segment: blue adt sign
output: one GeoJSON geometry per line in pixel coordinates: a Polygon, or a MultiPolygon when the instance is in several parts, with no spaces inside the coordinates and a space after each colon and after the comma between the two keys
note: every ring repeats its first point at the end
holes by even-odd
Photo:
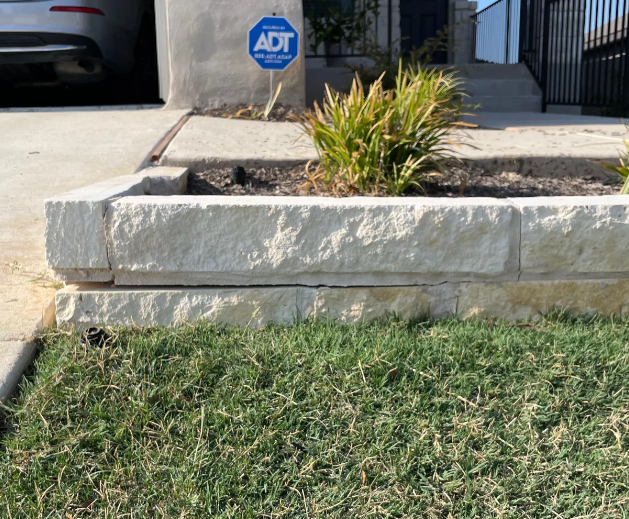
{"type": "Polygon", "coordinates": [[[299,56],[300,36],[287,19],[280,17],[263,17],[249,32],[249,40],[248,44],[249,54],[263,70],[276,71],[283,71],[299,56]]]}

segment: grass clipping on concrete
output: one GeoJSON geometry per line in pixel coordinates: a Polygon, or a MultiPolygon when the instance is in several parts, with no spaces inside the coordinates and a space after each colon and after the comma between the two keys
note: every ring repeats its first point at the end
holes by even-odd
{"type": "Polygon", "coordinates": [[[397,321],[344,328],[325,323],[252,331],[201,325],[171,330],[114,330],[111,344],[102,349],[79,347],[77,337],[54,331],[45,338],[36,373],[8,417],[15,429],[0,440],[1,517],[218,517],[225,518],[334,517],[521,518],[628,517],[629,511],[629,324],[600,321],[569,321],[559,318],[532,327],[473,322],[408,323],[397,321]]]}

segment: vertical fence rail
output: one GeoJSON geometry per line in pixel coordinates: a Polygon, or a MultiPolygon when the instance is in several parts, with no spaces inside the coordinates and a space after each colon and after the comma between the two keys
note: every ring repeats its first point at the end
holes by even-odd
{"type": "Polygon", "coordinates": [[[519,0],[498,0],[497,2],[478,12],[472,18],[473,27],[472,34],[472,62],[483,63],[513,64],[519,62],[519,41],[521,12],[519,0]]]}
{"type": "Polygon", "coordinates": [[[620,89],[620,94],[622,97],[623,101],[622,105],[623,115],[627,115],[629,112],[629,21],[629,0],[624,6],[624,23],[622,26],[622,32],[624,44],[624,58],[623,62],[624,68],[622,75],[623,79],[622,86],[620,89]]]}

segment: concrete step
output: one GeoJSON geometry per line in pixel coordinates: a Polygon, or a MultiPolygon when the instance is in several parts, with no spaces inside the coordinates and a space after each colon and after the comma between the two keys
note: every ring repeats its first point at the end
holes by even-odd
{"type": "Polygon", "coordinates": [[[482,106],[478,109],[487,112],[541,112],[542,101],[541,96],[534,95],[508,96],[482,95],[478,96],[474,96],[466,100],[466,103],[473,104],[478,104],[482,106]]]}
{"type": "Polygon", "coordinates": [[[472,96],[480,95],[485,96],[489,95],[496,96],[516,96],[539,95],[539,89],[535,81],[528,79],[466,79],[464,86],[465,90],[472,96]]]}
{"type": "Polygon", "coordinates": [[[456,67],[462,77],[473,79],[527,79],[534,80],[528,68],[523,64],[504,65],[500,64],[472,64],[470,65],[464,65],[456,67]]]}

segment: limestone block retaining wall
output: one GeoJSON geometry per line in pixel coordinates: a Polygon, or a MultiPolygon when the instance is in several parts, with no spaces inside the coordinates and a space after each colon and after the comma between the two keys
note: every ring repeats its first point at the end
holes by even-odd
{"type": "Polygon", "coordinates": [[[626,315],[629,304],[629,199],[624,196],[505,199],[355,198],[179,196],[185,191],[185,170],[156,169],[47,200],[47,262],[60,278],[74,284],[57,294],[58,323],[167,325],[202,318],[233,324],[261,326],[269,322],[288,323],[297,318],[326,317],[349,323],[396,313],[408,318],[419,315],[532,319],[559,307],[580,314],[626,315]]]}

